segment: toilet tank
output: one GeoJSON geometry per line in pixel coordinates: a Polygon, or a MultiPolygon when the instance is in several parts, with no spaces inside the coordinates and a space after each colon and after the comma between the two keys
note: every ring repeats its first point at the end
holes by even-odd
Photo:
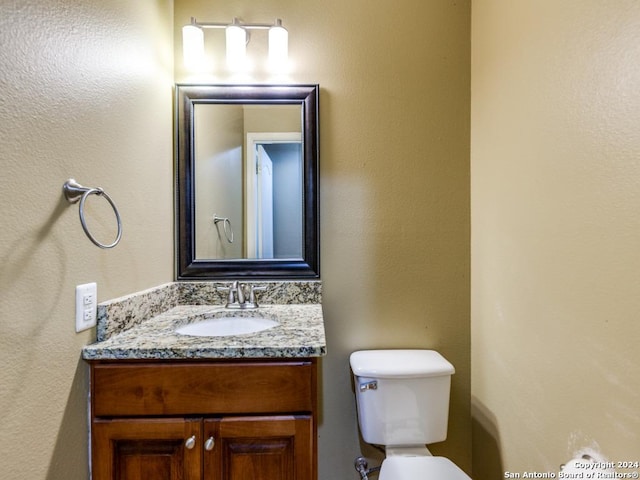
{"type": "Polygon", "coordinates": [[[437,352],[432,350],[367,350],[353,352],[350,357],[350,364],[354,376],[359,426],[363,438],[367,443],[388,446],[403,446],[422,445],[444,441],[447,435],[451,375],[455,372],[453,365],[437,352]]]}

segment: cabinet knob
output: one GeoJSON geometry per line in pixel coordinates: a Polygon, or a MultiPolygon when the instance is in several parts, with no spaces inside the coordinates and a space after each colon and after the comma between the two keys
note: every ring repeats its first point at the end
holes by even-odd
{"type": "Polygon", "coordinates": [[[214,437],[212,436],[208,438],[205,443],[205,449],[206,451],[210,451],[213,450],[215,443],[214,437]]]}
{"type": "Polygon", "coordinates": [[[196,443],[196,439],[195,435],[193,436],[192,436],[185,441],[185,447],[188,449],[192,449],[194,448],[196,443]]]}

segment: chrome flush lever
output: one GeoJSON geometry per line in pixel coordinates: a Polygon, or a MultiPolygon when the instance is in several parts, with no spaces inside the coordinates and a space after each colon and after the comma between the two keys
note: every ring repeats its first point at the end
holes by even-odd
{"type": "Polygon", "coordinates": [[[374,381],[376,380],[368,382],[359,384],[359,390],[360,392],[364,392],[368,390],[377,390],[378,386],[377,381],[374,381]]]}

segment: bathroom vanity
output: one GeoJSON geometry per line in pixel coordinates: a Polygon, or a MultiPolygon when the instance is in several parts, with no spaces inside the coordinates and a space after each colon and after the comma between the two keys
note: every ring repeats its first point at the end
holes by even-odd
{"type": "Polygon", "coordinates": [[[258,479],[314,479],[316,470],[316,359],[287,360],[230,360],[191,362],[164,361],[156,362],[93,362],[91,367],[93,462],[93,479],[144,479],[225,480],[258,479]]]}
{"type": "MultiPolygon", "coordinates": [[[[191,294],[197,290],[193,284],[186,286],[176,284],[162,287],[173,292],[174,299],[168,302],[153,292],[144,292],[157,307],[134,307],[146,313],[137,319],[131,308],[115,303],[109,305],[111,320],[98,331],[104,338],[82,350],[91,371],[91,398],[92,480],[193,480],[197,479],[218,480],[315,480],[317,476],[317,360],[326,353],[322,312],[320,303],[264,305],[255,310],[259,315],[274,319],[278,325],[256,333],[210,337],[179,335],[175,331],[185,324],[231,315],[258,315],[253,312],[233,312],[219,304],[182,305],[195,300],[191,294]]],[[[140,302],[135,298],[125,298],[122,302],[140,302]]],[[[301,295],[312,302],[318,299],[301,295]]]]}

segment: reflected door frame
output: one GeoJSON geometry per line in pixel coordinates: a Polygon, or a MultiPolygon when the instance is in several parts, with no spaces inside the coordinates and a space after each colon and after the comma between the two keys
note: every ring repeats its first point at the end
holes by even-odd
{"type": "Polygon", "coordinates": [[[261,224],[260,193],[261,189],[257,179],[259,170],[257,163],[258,159],[258,147],[263,144],[288,143],[302,143],[302,134],[298,132],[247,132],[246,137],[245,160],[245,196],[246,200],[245,209],[245,241],[247,258],[263,258],[263,250],[260,236],[262,231],[261,224]]]}

